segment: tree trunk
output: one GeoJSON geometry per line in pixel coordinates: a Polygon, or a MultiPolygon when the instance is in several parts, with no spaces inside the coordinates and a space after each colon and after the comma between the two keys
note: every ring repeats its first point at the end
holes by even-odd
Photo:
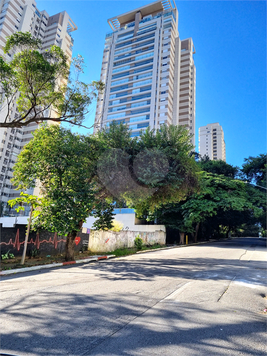
{"type": "Polygon", "coordinates": [[[200,223],[197,223],[195,230],[194,239],[194,243],[197,243],[198,232],[199,230],[200,223]]]}
{"type": "MultiPolygon", "coordinates": [[[[74,248],[75,244],[74,242],[77,235],[78,231],[74,230],[72,232],[68,233],[66,241],[65,250],[65,260],[68,261],[74,261],[74,248]]],[[[83,222],[81,219],[78,224],[79,230],[82,228],[83,222]]]]}
{"type": "Polygon", "coordinates": [[[68,233],[66,241],[65,250],[65,260],[68,261],[74,261],[74,241],[77,235],[77,231],[73,231],[69,233],[68,233]]]}
{"type": "Polygon", "coordinates": [[[22,256],[21,261],[21,265],[24,265],[25,261],[26,254],[28,241],[30,229],[32,217],[33,208],[33,204],[31,207],[29,219],[27,230],[25,238],[24,247],[22,256]]]}
{"type": "Polygon", "coordinates": [[[184,245],[184,237],[185,233],[183,232],[181,232],[179,233],[180,237],[180,244],[184,245]]]}

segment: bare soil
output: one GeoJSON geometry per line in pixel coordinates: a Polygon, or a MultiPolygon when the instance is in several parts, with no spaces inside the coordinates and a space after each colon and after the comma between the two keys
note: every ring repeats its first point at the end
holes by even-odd
{"type": "MultiPolygon", "coordinates": [[[[21,260],[21,257],[17,257],[10,259],[1,260],[0,265],[0,270],[6,270],[10,269],[28,267],[47,264],[65,262],[65,258],[63,254],[57,254],[59,255],[49,256],[45,256],[31,257],[31,258],[27,256],[25,260],[25,264],[23,265],[20,264],[21,260]]],[[[79,252],[75,253],[75,260],[83,259],[87,257],[89,257],[95,255],[95,254],[90,251],[86,251],[82,252],[79,252]]]]}

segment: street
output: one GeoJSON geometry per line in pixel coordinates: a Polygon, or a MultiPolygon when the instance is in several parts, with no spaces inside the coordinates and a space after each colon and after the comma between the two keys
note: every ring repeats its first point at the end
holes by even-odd
{"type": "Polygon", "coordinates": [[[69,355],[73,356],[92,355],[160,355],[164,356],[225,355],[266,355],[266,315],[264,311],[267,302],[266,277],[266,241],[255,238],[240,238],[186,247],[155,251],[97,263],[46,270],[1,277],[1,350],[3,354],[20,356],[33,355],[47,356],[69,355]]]}

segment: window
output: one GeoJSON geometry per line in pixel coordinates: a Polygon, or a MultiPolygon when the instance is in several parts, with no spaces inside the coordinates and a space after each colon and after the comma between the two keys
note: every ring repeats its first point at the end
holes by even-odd
{"type": "Polygon", "coordinates": [[[148,101],[143,101],[136,103],[131,104],[131,106],[132,108],[137,107],[148,105],[150,104],[150,100],[146,100],[148,101]]]}
{"type": "Polygon", "coordinates": [[[133,115],[146,112],[150,111],[150,109],[148,108],[141,108],[143,109],[131,110],[130,114],[131,112],[131,115],[133,115]]]}
{"type": "Polygon", "coordinates": [[[145,128],[149,126],[149,123],[145,122],[147,123],[143,123],[137,124],[137,128],[139,129],[140,128],[145,128]]]}
{"type": "Polygon", "coordinates": [[[125,83],[129,81],[129,78],[127,78],[117,81],[115,81],[111,83],[111,86],[113,86],[125,83]]]}
{"type": "Polygon", "coordinates": [[[124,113],[120,113],[112,115],[108,115],[108,119],[107,117],[108,120],[117,118],[124,117],[126,114],[126,112],[122,112],[124,113]]]}
{"type": "Polygon", "coordinates": [[[114,112],[122,110],[125,110],[126,109],[126,105],[123,105],[123,106],[112,108],[109,109],[108,112],[114,112]]]}
{"type": "Polygon", "coordinates": [[[149,120],[150,115],[142,115],[144,116],[139,116],[132,118],[130,118],[129,122],[135,122],[149,120]]]}
{"type": "Polygon", "coordinates": [[[130,136],[131,137],[135,137],[140,135],[140,131],[136,131],[138,132],[131,133],[130,136]]]}
{"type": "Polygon", "coordinates": [[[146,80],[133,83],[133,87],[140,86],[147,84],[150,84],[152,81],[152,79],[148,79],[150,80],[146,80]]]}
{"type": "Polygon", "coordinates": [[[110,89],[110,92],[118,91],[121,90],[126,89],[130,86],[127,84],[125,85],[123,85],[116,87],[110,89]]]}
{"type": "Polygon", "coordinates": [[[151,63],[153,62],[153,58],[151,58],[151,59],[140,62],[134,64],[135,67],[141,66],[146,64],[151,63]]]}

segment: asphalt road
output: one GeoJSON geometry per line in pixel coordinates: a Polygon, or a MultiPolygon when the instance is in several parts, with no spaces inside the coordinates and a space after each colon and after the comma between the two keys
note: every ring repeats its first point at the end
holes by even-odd
{"type": "Polygon", "coordinates": [[[1,349],[3,354],[23,356],[27,355],[72,356],[95,355],[160,355],[164,356],[227,355],[266,355],[266,315],[263,311],[266,307],[266,256],[265,241],[249,238],[242,238],[194,246],[164,250],[86,265],[81,265],[1,277],[1,349]]]}

